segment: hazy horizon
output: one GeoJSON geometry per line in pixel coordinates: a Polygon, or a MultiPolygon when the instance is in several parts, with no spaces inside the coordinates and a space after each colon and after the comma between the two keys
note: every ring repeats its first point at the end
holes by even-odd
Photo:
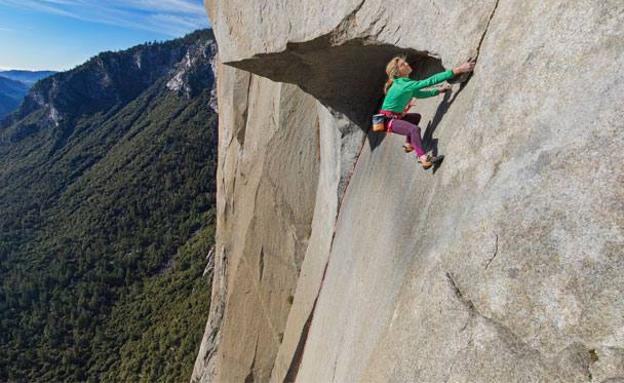
{"type": "Polygon", "coordinates": [[[57,72],[57,71],[46,69],[40,69],[34,70],[18,68],[8,68],[0,67],[0,72],[11,71],[22,71],[35,72],[48,71],[52,71],[57,72]]]}

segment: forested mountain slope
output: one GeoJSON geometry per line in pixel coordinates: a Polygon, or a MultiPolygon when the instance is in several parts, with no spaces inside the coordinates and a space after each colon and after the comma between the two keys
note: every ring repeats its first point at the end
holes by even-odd
{"type": "Polygon", "coordinates": [[[36,83],[17,112],[0,126],[0,358],[0,381],[170,381],[188,378],[208,309],[210,273],[204,273],[213,239],[217,139],[213,63],[217,48],[211,30],[200,30],[174,41],[144,44],[121,52],[104,52],[71,71],[59,73],[36,83]]]}

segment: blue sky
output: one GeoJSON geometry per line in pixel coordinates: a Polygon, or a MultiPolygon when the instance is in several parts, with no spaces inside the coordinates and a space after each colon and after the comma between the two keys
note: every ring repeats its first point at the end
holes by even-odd
{"type": "Polygon", "coordinates": [[[82,63],[99,52],[107,50],[121,50],[148,41],[162,41],[178,37],[197,29],[211,26],[201,0],[0,0],[0,70],[13,69],[42,70],[68,70],[82,63]]]}

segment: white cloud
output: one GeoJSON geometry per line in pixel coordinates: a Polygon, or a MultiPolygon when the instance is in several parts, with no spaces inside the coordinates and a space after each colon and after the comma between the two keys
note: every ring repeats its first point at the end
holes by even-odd
{"type": "Polygon", "coordinates": [[[209,21],[200,0],[109,0],[105,2],[100,0],[0,0],[0,5],[10,6],[16,8],[38,11],[86,21],[159,32],[171,36],[178,36],[196,29],[208,27],[209,21]]]}

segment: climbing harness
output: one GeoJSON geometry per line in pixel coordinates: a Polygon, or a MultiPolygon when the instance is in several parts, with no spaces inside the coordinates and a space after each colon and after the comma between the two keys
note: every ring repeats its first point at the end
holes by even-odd
{"type": "Polygon", "coordinates": [[[384,131],[388,133],[392,133],[391,127],[393,119],[398,119],[402,118],[404,114],[402,113],[384,110],[380,110],[378,114],[373,115],[373,132],[382,132],[384,131]]]}

